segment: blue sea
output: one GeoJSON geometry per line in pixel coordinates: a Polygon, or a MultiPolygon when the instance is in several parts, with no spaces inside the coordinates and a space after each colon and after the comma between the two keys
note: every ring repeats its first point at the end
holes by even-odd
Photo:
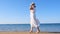
{"type": "MultiPolygon", "coordinates": [[[[3,32],[1,31],[6,32],[28,32],[30,29],[30,24],[0,24],[0,32],[3,32]]],[[[39,26],[41,32],[60,32],[60,24],[54,23],[56,24],[40,24],[40,28],[39,26]]],[[[36,29],[35,27],[33,31],[36,31],[36,29]]]]}

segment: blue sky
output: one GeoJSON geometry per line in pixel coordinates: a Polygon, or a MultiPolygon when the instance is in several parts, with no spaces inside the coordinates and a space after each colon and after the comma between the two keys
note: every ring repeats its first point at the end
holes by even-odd
{"type": "Polygon", "coordinates": [[[30,16],[29,7],[31,3],[31,2],[35,2],[36,6],[36,16],[39,20],[41,23],[60,23],[60,0],[0,0],[0,24],[28,24],[30,22],[30,18],[29,14],[30,16]]]}

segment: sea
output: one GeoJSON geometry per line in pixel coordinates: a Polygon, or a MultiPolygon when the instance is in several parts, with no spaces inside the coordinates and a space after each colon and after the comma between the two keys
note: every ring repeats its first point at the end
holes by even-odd
{"type": "MultiPolygon", "coordinates": [[[[0,32],[28,32],[30,29],[30,24],[0,24],[0,32]]],[[[60,23],[55,23],[51,24],[40,24],[40,28],[39,26],[40,32],[60,32],[60,23]]],[[[33,30],[35,33],[36,29],[36,28],[34,28],[33,30]]]]}

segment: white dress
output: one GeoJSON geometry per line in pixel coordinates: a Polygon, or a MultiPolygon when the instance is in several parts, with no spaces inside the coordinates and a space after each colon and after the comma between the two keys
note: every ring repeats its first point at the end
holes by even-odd
{"type": "Polygon", "coordinates": [[[38,19],[36,19],[35,12],[35,10],[30,10],[30,23],[31,27],[39,27],[40,23],[38,19]]]}

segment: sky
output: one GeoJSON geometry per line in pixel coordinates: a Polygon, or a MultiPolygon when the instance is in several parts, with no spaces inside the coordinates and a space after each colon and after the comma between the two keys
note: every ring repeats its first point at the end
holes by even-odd
{"type": "Polygon", "coordinates": [[[0,24],[29,24],[30,22],[30,12],[29,7],[32,2],[34,2],[36,5],[36,18],[38,18],[41,24],[42,23],[60,23],[60,0],[0,0],[0,24]]]}

